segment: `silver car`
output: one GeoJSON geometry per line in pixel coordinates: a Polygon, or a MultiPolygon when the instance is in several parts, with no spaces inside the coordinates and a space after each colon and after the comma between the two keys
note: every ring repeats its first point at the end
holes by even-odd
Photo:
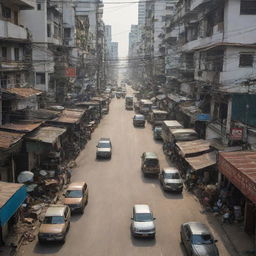
{"type": "Polygon", "coordinates": [[[134,237],[146,237],[155,238],[155,234],[156,232],[154,220],[155,220],[149,206],[144,204],[135,204],[133,208],[132,216],[131,221],[132,219],[131,228],[131,232],[134,237]]]}
{"type": "Polygon", "coordinates": [[[160,172],[159,177],[160,182],[163,188],[163,190],[168,191],[177,192],[181,193],[183,189],[183,181],[181,177],[177,168],[173,167],[167,167],[169,168],[165,168],[160,172]]]}
{"type": "Polygon", "coordinates": [[[111,142],[109,138],[101,138],[98,143],[96,147],[97,147],[96,156],[97,160],[99,158],[111,158],[112,154],[112,146],[111,142]]]}

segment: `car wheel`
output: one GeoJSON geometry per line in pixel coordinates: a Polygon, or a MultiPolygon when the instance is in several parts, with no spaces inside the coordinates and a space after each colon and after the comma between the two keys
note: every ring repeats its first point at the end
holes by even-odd
{"type": "Polygon", "coordinates": [[[181,233],[180,234],[180,243],[183,244],[183,241],[181,233]]]}
{"type": "Polygon", "coordinates": [[[82,206],[81,211],[80,209],[80,214],[83,214],[84,212],[84,207],[86,206],[82,206]]]}
{"type": "Polygon", "coordinates": [[[39,244],[43,244],[44,241],[38,238],[38,240],[39,244]]]}
{"type": "Polygon", "coordinates": [[[66,241],[66,233],[65,235],[61,242],[63,245],[66,241]]]}
{"type": "Polygon", "coordinates": [[[153,234],[152,237],[152,239],[155,239],[155,234],[153,234]]]}

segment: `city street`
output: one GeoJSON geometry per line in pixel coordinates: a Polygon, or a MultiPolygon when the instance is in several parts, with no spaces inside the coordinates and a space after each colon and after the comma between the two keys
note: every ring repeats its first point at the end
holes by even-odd
{"type": "Polygon", "coordinates": [[[32,243],[22,248],[22,255],[29,256],[33,255],[90,256],[111,256],[162,255],[181,256],[186,254],[180,242],[179,228],[182,223],[189,221],[200,221],[206,223],[210,228],[218,241],[217,245],[221,256],[235,255],[220,227],[215,220],[202,213],[202,209],[194,196],[184,191],[182,195],[163,193],[157,178],[144,178],[140,169],[140,157],[143,151],[153,151],[157,153],[160,159],[161,168],[170,165],[162,151],[162,143],[154,141],[150,124],[146,124],[146,128],[134,128],[132,124],[133,111],[126,111],[124,105],[124,99],[113,99],[110,108],[109,114],[103,118],[84,149],[76,160],[78,166],[73,171],[72,181],[85,180],[89,187],[89,202],[83,215],[74,215],[65,244],[49,244],[39,245],[37,239],[32,243]],[[130,234],[130,219],[133,205],[138,203],[145,203],[150,205],[156,219],[156,240],[133,239],[130,234]],[[101,137],[108,137],[112,139],[113,151],[111,160],[96,160],[95,154],[97,141],[101,137]]]}

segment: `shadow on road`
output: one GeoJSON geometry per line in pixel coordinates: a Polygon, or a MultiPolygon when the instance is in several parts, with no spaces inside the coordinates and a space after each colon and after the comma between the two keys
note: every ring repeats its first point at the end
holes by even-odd
{"type": "Polygon", "coordinates": [[[180,241],[180,246],[182,253],[182,255],[187,256],[188,255],[184,246],[180,241]]]}
{"type": "Polygon", "coordinates": [[[151,247],[155,246],[156,242],[156,239],[144,238],[135,238],[131,235],[130,237],[133,245],[137,247],[151,247]]]}
{"type": "MultiPolygon", "coordinates": [[[[80,221],[80,220],[83,216],[83,215],[87,214],[84,212],[84,214],[76,213],[72,214],[71,220],[72,224],[74,222],[80,221]]],[[[86,212],[86,209],[85,210],[86,212]]]]}
{"type": "Polygon", "coordinates": [[[48,254],[49,255],[57,253],[61,248],[62,248],[63,244],[56,242],[46,242],[42,244],[41,244],[38,242],[37,242],[34,248],[34,253],[44,254],[48,254]]]}
{"type": "Polygon", "coordinates": [[[183,199],[184,197],[183,198],[183,193],[173,192],[168,192],[163,190],[161,186],[161,188],[162,192],[165,198],[170,199],[177,199],[175,200],[179,199],[183,199]]]}
{"type": "Polygon", "coordinates": [[[145,183],[149,183],[157,185],[159,185],[159,183],[158,176],[156,175],[147,175],[145,176],[140,169],[142,181],[145,183]]]}

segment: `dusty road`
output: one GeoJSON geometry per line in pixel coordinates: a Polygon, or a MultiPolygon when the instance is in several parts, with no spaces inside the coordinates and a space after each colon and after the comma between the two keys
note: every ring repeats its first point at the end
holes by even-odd
{"type": "Polygon", "coordinates": [[[200,206],[193,196],[184,191],[183,195],[166,194],[162,190],[157,179],[143,178],[140,169],[140,156],[143,151],[154,151],[159,155],[161,166],[164,167],[169,165],[162,151],[161,143],[153,141],[151,127],[148,123],[145,128],[134,128],[132,124],[133,111],[125,111],[123,99],[113,99],[110,108],[110,114],[104,117],[99,126],[93,134],[92,138],[81,153],[77,160],[78,167],[73,172],[72,181],[86,180],[89,187],[89,202],[83,215],[73,216],[70,230],[64,245],[53,244],[39,245],[36,240],[31,244],[23,248],[23,255],[28,256],[35,255],[90,256],[134,256],[138,255],[167,256],[179,256],[186,255],[180,243],[179,228],[181,223],[189,221],[201,221],[208,224],[219,241],[218,246],[221,256],[236,255],[232,250],[221,229],[215,221],[201,212],[200,206]],[[149,240],[135,240],[131,237],[129,228],[132,206],[137,203],[146,203],[150,205],[156,218],[156,225],[157,231],[155,241],[149,240]],[[103,161],[95,160],[96,142],[101,137],[111,137],[113,148],[112,160],[103,161]]]}

